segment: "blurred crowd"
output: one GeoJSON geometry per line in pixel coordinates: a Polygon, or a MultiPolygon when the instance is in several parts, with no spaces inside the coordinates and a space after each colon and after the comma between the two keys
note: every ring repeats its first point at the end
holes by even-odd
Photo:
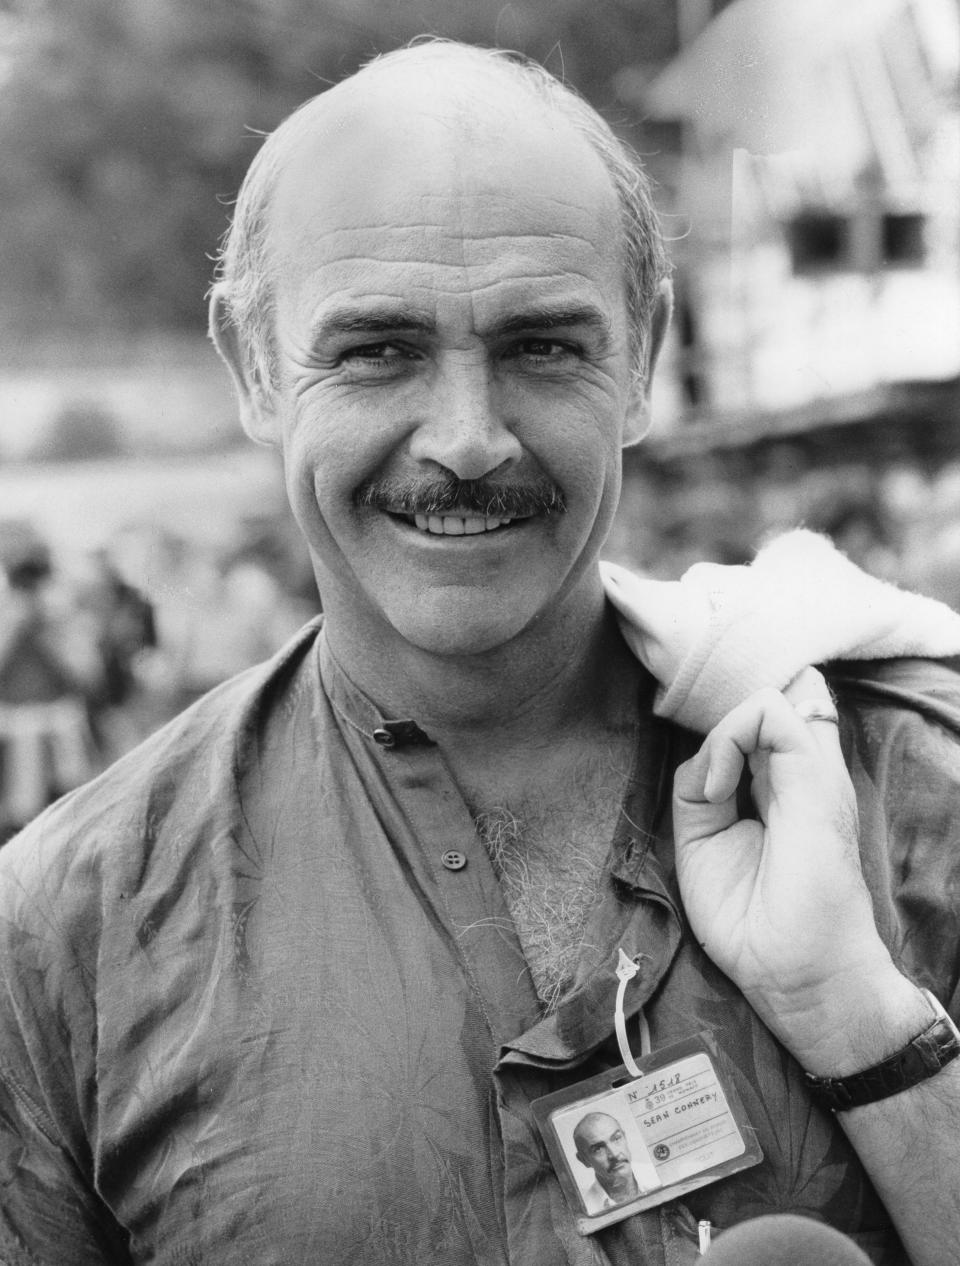
{"type": "Polygon", "coordinates": [[[611,558],[660,578],[676,578],[698,560],[737,564],[748,561],[766,538],[800,526],[825,534],[857,564],[873,575],[938,599],[960,611],[960,460],[928,465],[910,457],[884,461],[866,451],[857,459],[811,457],[795,445],[784,443],[766,450],[762,459],[742,453],[705,453],[663,466],[648,464],[628,473],[622,506],[608,549],[611,558]]]}
{"type": "Polygon", "coordinates": [[[251,535],[227,549],[198,544],[158,530],[122,533],[108,546],[78,556],[56,551],[29,522],[0,521],[0,844],[57,797],[97,773],[221,680],[271,655],[319,606],[308,577],[284,558],[275,538],[251,535]]]}

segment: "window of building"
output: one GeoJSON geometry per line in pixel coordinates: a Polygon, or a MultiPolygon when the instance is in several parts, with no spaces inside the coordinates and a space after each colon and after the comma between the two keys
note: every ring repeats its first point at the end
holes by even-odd
{"type": "Polygon", "coordinates": [[[828,270],[841,270],[849,266],[850,230],[847,218],[833,213],[816,211],[804,211],[793,218],[786,226],[789,249],[794,273],[799,275],[828,270]]]}
{"type": "Polygon", "coordinates": [[[925,258],[925,217],[920,214],[887,213],[882,216],[881,225],[881,252],[883,264],[909,267],[922,265],[925,258]]]}

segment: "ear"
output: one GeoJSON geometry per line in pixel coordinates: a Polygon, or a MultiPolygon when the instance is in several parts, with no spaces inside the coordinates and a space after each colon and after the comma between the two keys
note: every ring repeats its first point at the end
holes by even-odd
{"type": "Polygon", "coordinates": [[[211,293],[209,307],[209,335],[228,370],[236,391],[242,425],[247,435],[257,443],[274,446],[280,443],[280,427],[273,396],[258,374],[249,367],[244,356],[238,332],[230,316],[226,288],[222,283],[215,286],[211,293]]]}
{"type": "Polygon", "coordinates": [[[673,309],[673,288],[670,279],[664,279],[660,284],[652,316],[642,377],[637,380],[633,388],[625,421],[623,447],[630,447],[640,442],[646,436],[651,424],[651,386],[656,365],[671,320],[673,309]]]}

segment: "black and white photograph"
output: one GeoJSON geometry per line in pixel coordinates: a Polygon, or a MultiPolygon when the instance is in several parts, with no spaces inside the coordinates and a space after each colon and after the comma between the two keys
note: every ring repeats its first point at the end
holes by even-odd
{"type": "Polygon", "coordinates": [[[946,1266],[960,1237],[960,0],[0,0],[0,1266],[695,1266],[787,1261],[799,1266],[946,1266]]]}
{"type": "Polygon", "coordinates": [[[622,1091],[613,1091],[593,1098],[568,1111],[555,1113],[551,1121],[579,1190],[585,1213],[592,1216],[638,1199],[660,1186],[656,1168],[637,1127],[628,1101],[622,1091]]]}

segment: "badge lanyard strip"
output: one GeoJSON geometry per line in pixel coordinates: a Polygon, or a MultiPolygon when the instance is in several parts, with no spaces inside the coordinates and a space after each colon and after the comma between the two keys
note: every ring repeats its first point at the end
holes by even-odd
{"type": "MultiPolygon", "coordinates": [[[[630,1075],[638,1078],[644,1075],[635,1060],[628,1041],[624,1008],[624,1001],[627,985],[638,974],[639,966],[620,948],[616,973],[619,983],[615,1001],[615,1030],[621,1058],[630,1075]]],[[[641,1057],[649,1054],[651,1049],[649,1024],[643,1010],[639,1014],[639,1021],[641,1041],[641,1057]]]]}

